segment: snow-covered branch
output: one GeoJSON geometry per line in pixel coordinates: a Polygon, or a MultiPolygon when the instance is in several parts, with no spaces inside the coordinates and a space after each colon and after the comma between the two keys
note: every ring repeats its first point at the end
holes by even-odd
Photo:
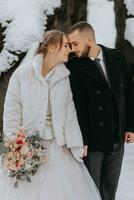
{"type": "Polygon", "coordinates": [[[2,25],[2,27],[6,27],[6,29],[3,34],[5,35],[4,41],[4,47],[0,55],[0,72],[5,71],[12,67],[13,62],[18,60],[18,55],[23,52],[26,52],[33,42],[34,42],[41,39],[43,32],[44,32],[47,19],[47,15],[53,14],[53,12],[55,8],[60,6],[61,2],[60,0],[22,0],[24,1],[16,0],[0,0],[0,22],[2,25]],[[16,55],[13,54],[14,51],[16,55]]]}
{"type": "MultiPolygon", "coordinates": [[[[134,48],[134,27],[133,29],[134,25],[134,16],[133,18],[131,17],[132,18],[127,18],[126,21],[125,37],[125,39],[129,41],[132,45],[134,48]]],[[[134,0],[124,0],[124,2],[126,5],[127,11],[127,15],[132,15],[130,16],[134,15],[134,0]]]]}

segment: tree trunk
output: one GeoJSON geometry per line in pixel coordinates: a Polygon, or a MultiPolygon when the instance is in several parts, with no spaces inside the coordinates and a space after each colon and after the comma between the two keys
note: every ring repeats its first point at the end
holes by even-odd
{"type": "Polygon", "coordinates": [[[124,52],[125,55],[128,61],[131,65],[134,72],[134,48],[130,43],[129,41],[125,40],[124,34],[125,32],[125,25],[126,19],[130,18],[134,18],[134,15],[127,15],[127,12],[126,5],[125,5],[123,0],[114,0],[115,19],[116,28],[117,30],[117,34],[116,47],[124,52]]]}
{"type": "Polygon", "coordinates": [[[79,21],[85,21],[87,18],[87,0],[61,0],[62,3],[61,8],[59,8],[55,9],[54,15],[48,17],[47,29],[58,29],[66,32],[71,25],[79,21]]]}
{"type": "MultiPolygon", "coordinates": [[[[73,24],[81,20],[86,20],[87,16],[87,0],[61,0],[62,4],[63,5],[59,8],[55,9],[54,15],[48,17],[47,29],[58,29],[63,31],[67,31],[68,28],[73,24]]],[[[0,81],[0,131],[2,131],[2,125],[3,107],[4,101],[7,88],[10,77],[14,71],[18,66],[21,61],[25,55],[25,53],[24,53],[19,56],[19,62],[15,63],[13,67],[8,72],[4,73],[1,74],[0,81]]],[[[0,50],[2,50],[3,46],[3,42],[4,37],[2,34],[4,30],[4,28],[0,27],[0,50]]]]}

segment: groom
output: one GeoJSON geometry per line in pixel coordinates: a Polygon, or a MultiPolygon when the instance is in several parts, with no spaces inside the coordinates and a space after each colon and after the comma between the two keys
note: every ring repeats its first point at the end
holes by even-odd
{"type": "Polygon", "coordinates": [[[131,74],[126,61],[122,53],[115,49],[111,49],[101,45],[97,45],[94,30],[92,26],[86,22],[79,22],[71,27],[68,32],[69,38],[72,47],[72,51],[77,55],[73,57],[68,61],[67,66],[71,73],[70,80],[74,101],[81,130],[83,135],[84,143],[88,148],[88,154],[85,158],[85,163],[96,184],[99,189],[102,199],[103,200],[115,200],[115,196],[121,169],[122,162],[124,151],[124,140],[128,143],[134,142],[134,88],[131,74]]]}

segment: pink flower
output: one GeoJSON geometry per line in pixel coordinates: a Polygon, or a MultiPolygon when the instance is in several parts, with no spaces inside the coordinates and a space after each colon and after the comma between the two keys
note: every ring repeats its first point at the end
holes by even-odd
{"type": "Polygon", "coordinates": [[[25,160],[22,156],[18,163],[19,166],[22,166],[25,162],[25,160]]]}
{"type": "Polygon", "coordinates": [[[33,156],[33,152],[31,151],[27,153],[26,156],[26,157],[31,158],[33,156]]]}

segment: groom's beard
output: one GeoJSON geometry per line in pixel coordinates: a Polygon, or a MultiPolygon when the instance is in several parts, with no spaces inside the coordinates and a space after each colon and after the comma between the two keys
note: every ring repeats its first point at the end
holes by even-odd
{"type": "Polygon", "coordinates": [[[86,45],[84,48],[84,51],[83,49],[82,53],[80,57],[87,57],[88,56],[90,51],[90,47],[86,45]]]}

